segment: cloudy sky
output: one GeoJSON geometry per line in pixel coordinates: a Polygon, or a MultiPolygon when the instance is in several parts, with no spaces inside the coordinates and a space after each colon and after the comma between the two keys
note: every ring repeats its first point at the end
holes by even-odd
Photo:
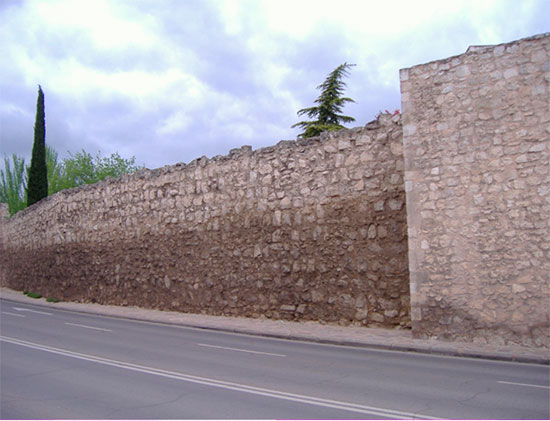
{"type": "Polygon", "coordinates": [[[550,31],[550,0],[399,1],[369,0],[234,0],[0,0],[0,155],[30,156],[38,83],[44,88],[46,107],[46,142],[63,156],[80,150],[105,155],[117,152],[151,168],[227,153],[233,148],[251,144],[254,149],[296,137],[300,130],[289,127],[299,120],[296,110],[312,105],[319,92],[316,88],[332,69],[345,62],[356,64],[347,80],[347,94],[357,102],[346,106],[344,113],[357,119],[350,127],[365,125],[380,111],[400,109],[399,69],[460,54],[471,45],[496,44],[550,31]]]}

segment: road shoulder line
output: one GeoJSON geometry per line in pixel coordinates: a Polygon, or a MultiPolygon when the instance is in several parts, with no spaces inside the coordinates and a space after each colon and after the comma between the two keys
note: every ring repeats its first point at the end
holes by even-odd
{"type": "MultiPolygon", "coordinates": [[[[53,304],[48,304],[41,302],[30,303],[22,297],[12,297],[6,298],[0,296],[0,300],[31,305],[65,311],[121,319],[198,329],[286,340],[296,340],[305,342],[386,351],[409,352],[447,357],[456,357],[544,365],[550,365],[550,351],[546,351],[546,356],[535,352],[528,354],[518,351],[494,351],[468,344],[425,340],[423,344],[415,340],[409,343],[385,342],[378,337],[370,341],[366,340],[356,341],[349,339],[334,340],[328,337],[310,336],[287,332],[282,333],[261,331],[253,328],[248,328],[241,326],[235,327],[206,325],[199,322],[189,322],[169,320],[160,320],[156,317],[152,317],[132,315],[123,315],[112,312],[107,308],[96,311],[84,308],[65,308],[59,307],[59,303],[53,304]]],[[[68,303],[72,305],[77,305],[80,303],[68,303]]]]}

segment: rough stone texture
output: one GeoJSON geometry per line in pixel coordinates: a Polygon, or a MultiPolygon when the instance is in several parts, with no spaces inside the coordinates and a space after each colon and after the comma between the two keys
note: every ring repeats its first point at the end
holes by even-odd
{"type": "Polygon", "coordinates": [[[411,317],[414,336],[539,347],[550,347],[550,33],[502,45],[471,48],[463,55],[401,70],[403,120],[386,114],[362,128],[337,132],[308,140],[284,141],[275,146],[254,151],[247,147],[231,151],[229,156],[198,160],[59,193],[9,219],[0,231],[0,245],[4,238],[0,284],[65,299],[147,307],[188,312],[321,321],[377,326],[409,326],[411,317]]]}
{"type": "Polygon", "coordinates": [[[550,298],[549,294],[550,258],[550,33],[502,45],[470,48],[462,55],[401,70],[401,82],[405,163],[405,184],[407,195],[412,326],[415,337],[433,337],[548,347],[550,342],[550,298]]]}
{"type": "MultiPolygon", "coordinates": [[[[0,250],[3,251],[4,249],[4,228],[5,220],[9,217],[9,212],[8,205],[0,202],[0,250]]],[[[2,263],[1,257],[0,255],[0,285],[3,285],[4,275],[4,269],[3,271],[4,266],[2,263]]]]}
{"type": "Polygon", "coordinates": [[[408,261],[401,125],[399,116],[383,115],[363,128],[339,131],[306,140],[283,141],[275,146],[254,151],[247,146],[230,152],[228,156],[198,159],[186,165],[180,164],[58,193],[15,215],[4,225],[6,240],[3,256],[4,285],[19,290],[26,289],[65,300],[86,301],[210,314],[309,320],[376,326],[406,326],[410,325],[408,261]]]}

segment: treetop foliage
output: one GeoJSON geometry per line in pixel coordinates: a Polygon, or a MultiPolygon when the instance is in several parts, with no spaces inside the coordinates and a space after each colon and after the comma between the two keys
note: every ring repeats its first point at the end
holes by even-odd
{"type": "Polygon", "coordinates": [[[9,211],[11,215],[25,208],[26,180],[26,170],[24,160],[24,158],[17,157],[16,155],[12,155],[12,162],[6,157],[4,157],[4,165],[5,171],[0,169],[0,202],[8,204],[9,211]],[[13,169],[11,166],[13,163],[13,169]]]}
{"type": "Polygon", "coordinates": [[[324,82],[316,87],[322,92],[314,102],[319,105],[302,109],[296,113],[300,116],[305,115],[313,120],[299,122],[290,127],[300,127],[305,130],[297,136],[305,138],[319,135],[322,131],[337,130],[344,128],[340,123],[348,123],[356,120],[352,117],[341,114],[344,106],[348,102],[355,102],[353,99],[343,96],[346,85],[342,78],[349,75],[349,70],[354,64],[343,63],[331,72],[327,77],[324,82]]]}
{"type": "Polygon", "coordinates": [[[51,161],[52,173],[52,187],[50,194],[69,188],[76,187],[86,184],[92,184],[102,180],[108,177],[117,178],[124,174],[134,172],[144,167],[135,165],[135,157],[128,159],[124,159],[118,153],[114,153],[107,157],[103,157],[98,153],[95,158],[89,153],[83,150],[74,154],[69,153],[69,157],[63,160],[61,165],[56,166],[51,161]]]}
{"type": "MultiPolygon", "coordinates": [[[[135,157],[128,159],[122,158],[118,153],[114,153],[107,157],[102,157],[99,152],[95,158],[83,150],[74,154],[69,153],[68,157],[59,162],[58,153],[52,148],[46,145],[46,159],[48,179],[48,195],[54,194],[62,190],[98,182],[108,177],[117,178],[124,174],[131,173],[144,168],[135,164],[135,157]]],[[[11,215],[25,208],[25,193],[27,186],[27,179],[30,167],[24,165],[24,159],[12,154],[13,169],[8,157],[4,158],[5,171],[0,170],[0,202],[7,203],[11,215]]]]}

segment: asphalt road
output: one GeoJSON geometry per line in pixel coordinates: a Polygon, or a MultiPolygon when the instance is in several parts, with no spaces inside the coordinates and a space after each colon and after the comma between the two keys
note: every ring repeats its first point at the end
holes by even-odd
{"type": "Polygon", "coordinates": [[[364,349],[273,339],[97,316],[0,300],[0,418],[5,419],[82,419],[261,418],[389,419],[403,418],[550,419],[550,370],[548,366],[364,349]]]}

